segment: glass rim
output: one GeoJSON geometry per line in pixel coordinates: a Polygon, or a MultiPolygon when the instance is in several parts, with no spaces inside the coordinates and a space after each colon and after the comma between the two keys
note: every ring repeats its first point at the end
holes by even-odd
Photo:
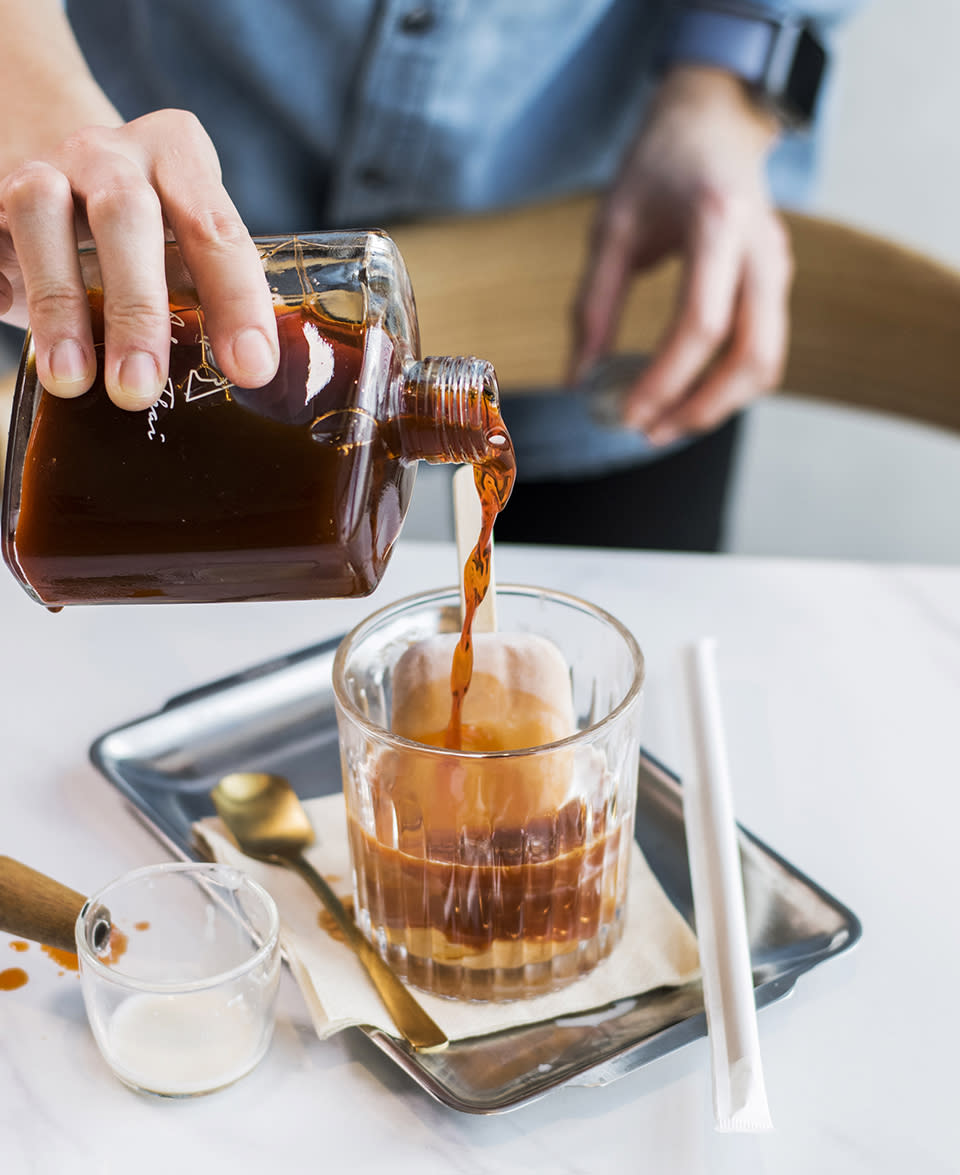
{"type": "Polygon", "coordinates": [[[347,658],[365,632],[379,625],[386,616],[411,611],[423,605],[442,601],[460,604],[460,589],[457,585],[410,594],[382,607],[351,628],[341,640],[336,652],[332,669],[332,684],[336,702],[351,719],[370,736],[425,754],[486,762],[502,759],[514,760],[583,742],[592,734],[610,725],[637,702],[645,682],[645,657],[633,633],[613,615],[601,607],[572,594],[544,587],[519,584],[496,584],[497,597],[506,595],[548,599],[589,615],[613,629],[621,638],[633,657],[634,669],[632,681],[621,701],[601,719],[560,739],[527,748],[503,751],[468,751],[424,744],[397,734],[371,721],[355,704],[342,685],[347,658]]]}
{"type": "Polygon", "coordinates": [[[279,913],[275,900],[261,884],[234,866],[218,862],[173,861],[144,866],[121,874],[86,899],[75,922],[75,937],[78,955],[83,965],[99,977],[130,990],[167,995],[182,994],[204,990],[231,982],[250,972],[275,952],[279,943],[280,924],[279,913]],[[91,951],[84,932],[90,915],[102,908],[109,910],[108,895],[122,887],[152,876],[165,876],[182,873],[204,875],[214,878],[227,872],[239,877],[240,883],[236,888],[247,888],[259,900],[269,920],[263,941],[251,955],[231,968],[195,980],[172,982],[146,980],[129,974],[114,964],[107,964],[91,951]]]}

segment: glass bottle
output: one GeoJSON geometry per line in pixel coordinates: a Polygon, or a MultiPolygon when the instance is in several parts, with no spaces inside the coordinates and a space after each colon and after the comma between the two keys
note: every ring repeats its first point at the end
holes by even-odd
{"type": "MultiPolygon", "coordinates": [[[[238,389],[219,372],[204,329],[203,310],[175,244],[166,249],[172,332],[170,376],[157,404],[134,414],[115,407],[106,395],[101,370],[91,391],[73,400],[53,397],[40,386],[29,334],[18,378],[4,487],[2,537],[4,559],[32,598],[52,608],[79,603],[274,600],[368,595],[379,583],[406,514],[419,461],[473,463],[508,488],[513,476],[512,447],[502,421],[495,375],[489,362],[465,357],[419,358],[419,333],[409,277],[394,242],[381,232],[335,232],[256,239],[274,298],[282,354],[277,378],[261,389],[238,389]]],[[[102,338],[102,294],[96,252],[81,254],[97,340],[102,338]]]]}

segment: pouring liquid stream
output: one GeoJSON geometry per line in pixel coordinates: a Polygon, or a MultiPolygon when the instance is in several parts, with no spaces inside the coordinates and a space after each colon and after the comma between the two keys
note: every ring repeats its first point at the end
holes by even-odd
{"type": "Polygon", "coordinates": [[[481,507],[481,526],[479,538],[463,569],[464,611],[461,635],[453,655],[451,674],[451,712],[444,739],[446,749],[463,750],[462,709],[473,674],[473,645],[472,632],[474,617],[490,586],[492,561],[492,536],[495,519],[508,502],[515,481],[516,469],[514,452],[508,434],[504,431],[492,433],[490,443],[496,447],[495,454],[489,461],[474,466],[474,476],[481,507]]]}

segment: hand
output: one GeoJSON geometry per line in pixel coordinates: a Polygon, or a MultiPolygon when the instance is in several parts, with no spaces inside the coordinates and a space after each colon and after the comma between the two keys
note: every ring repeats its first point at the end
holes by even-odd
{"type": "Polygon", "coordinates": [[[764,177],[764,162],[777,130],[772,119],[753,105],[738,80],[710,68],[682,67],[669,74],[604,203],[595,226],[590,261],[579,290],[575,314],[574,368],[578,374],[612,345],[630,278],[676,252],[682,257],[683,277],[673,318],[650,363],[632,389],[624,410],[624,424],[644,431],[653,442],[661,445],[685,434],[711,430],[753,398],[775,387],[783,372],[788,336],[788,300],[792,263],[785,229],[773,210],[764,177]]]}
{"type": "Polygon", "coordinates": [[[221,182],[219,163],[212,143],[193,114],[167,109],[119,126],[93,126],[72,135],[50,152],[15,167],[0,182],[0,319],[32,328],[40,383],[54,395],[72,397],[89,389],[97,372],[89,309],[78,261],[78,242],[91,237],[97,248],[104,289],[104,376],[108,395],[119,406],[130,410],[146,408],[157,400],[167,380],[170,342],[170,320],[164,268],[164,241],[169,230],[177,241],[205,309],[205,324],[219,367],[232,382],[244,387],[261,386],[275,375],[279,352],[272,302],[257,251],[221,182]]]}

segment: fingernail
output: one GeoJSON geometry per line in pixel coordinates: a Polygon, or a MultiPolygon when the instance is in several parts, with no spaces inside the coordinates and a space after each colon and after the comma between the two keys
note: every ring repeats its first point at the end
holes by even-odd
{"type": "Polygon", "coordinates": [[[256,386],[265,383],[271,379],[275,373],[277,360],[276,350],[263,331],[258,328],[249,327],[243,330],[234,338],[233,353],[235,361],[244,374],[256,386]]]}
{"type": "Polygon", "coordinates": [[[159,369],[155,359],[151,354],[143,352],[132,352],[123,360],[118,373],[118,385],[124,396],[135,402],[142,402],[146,406],[152,405],[157,399],[161,390],[159,369]]]}
{"type": "Polygon", "coordinates": [[[85,381],[89,373],[86,356],[82,347],[76,339],[71,338],[59,341],[51,348],[49,360],[50,371],[55,381],[60,384],[72,384],[85,381]]]}

